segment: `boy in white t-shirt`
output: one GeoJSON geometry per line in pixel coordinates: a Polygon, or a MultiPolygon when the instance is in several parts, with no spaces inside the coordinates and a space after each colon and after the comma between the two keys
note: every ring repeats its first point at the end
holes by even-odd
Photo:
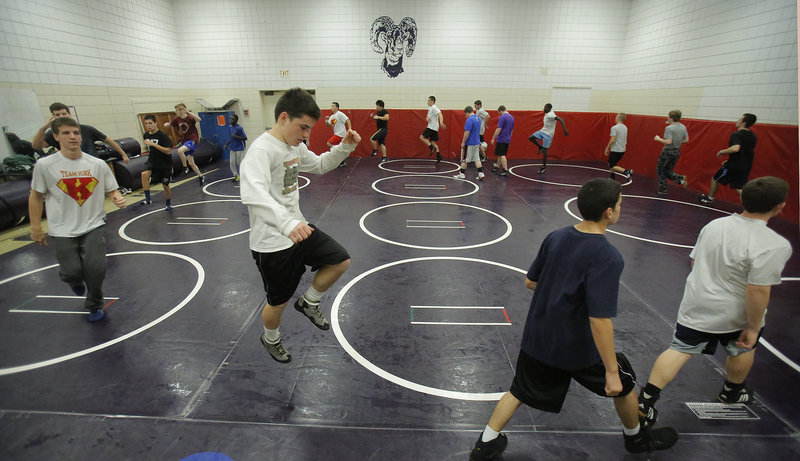
{"type": "MultiPolygon", "coordinates": [[[[333,126],[333,136],[328,140],[327,144],[329,148],[339,144],[347,133],[347,131],[352,129],[351,123],[348,117],[344,113],[339,110],[339,102],[332,102],[331,106],[332,116],[325,116],[325,122],[327,126],[333,126]]],[[[339,165],[339,167],[346,167],[346,161],[342,161],[339,165]]]]}
{"type": "Polygon", "coordinates": [[[560,122],[565,136],[568,136],[564,120],[556,115],[552,108],[552,104],[548,103],[544,106],[543,127],[539,130],[527,138],[538,147],[538,153],[542,154],[543,160],[542,166],[538,172],[540,175],[545,173],[547,168],[547,154],[552,143],[555,132],[556,121],[560,122]]]}
{"type": "Polygon", "coordinates": [[[482,102],[483,101],[479,100],[474,101],[475,114],[480,118],[481,124],[479,136],[480,142],[479,148],[480,154],[480,159],[483,164],[487,162],[486,152],[488,145],[485,139],[484,135],[487,123],[491,115],[482,107],[482,102]]]}
{"type": "Polygon", "coordinates": [[[50,123],[54,139],[60,144],[60,151],[39,160],[34,169],[29,200],[29,213],[31,225],[31,239],[42,245],[48,245],[41,223],[42,213],[46,202],[49,233],[55,243],[60,277],[78,297],[86,294],[85,306],[89,311],[88,322],[96,322],[105,318],[102,284],[105,276],[105,258],[106,254],[104,197],[109,196],[117,207],[124,208],[127,202],[118,190],[118,186],[113,174],[104,161],[82,152],[80,125],[72,118],[64,117],[55,119],[50,123]]]}
{"type": "Polygon", "coordinates": [[[655,423],[657,416],[655,405],[663,388],[672,381],[684,364],[694,355],[714,353],[719,342],[726,351],[726,379],[717,399],[724,403],[746,403],[752,401],[752,392],[745,387],[745,380],[753,364],[755,348],[762,333],[771,286],[781,283],[781,273],[792,252],[790,242],[766,226],[769,219],[780,214],[785,205],[789,187],[787,181],[774,177],[761,177],[748,182],[742,189],[743,212],[713,220],[701,230],[695,248],[691,251],[692,270],[687,279],[683,297],[679,309],[675,333],[670,347],[659,356],[655,362],[646,386],[639,396],[639,413],[641,425],[648,427],[655,423]]]}
{"type": "Polygon", "coordinates": [[[429,156],[436,153],[437,163],[441,161],[442,157],[437,142],[439,139],[438,128],[447,128],[443,121],[443,116],[440,109],[435,104],[436,100],[435,96],[429,96],[427,103],[429,107],[426,117],[427,124],[425,129],[420,136],[420,140],[430,149],[429,156]]]}

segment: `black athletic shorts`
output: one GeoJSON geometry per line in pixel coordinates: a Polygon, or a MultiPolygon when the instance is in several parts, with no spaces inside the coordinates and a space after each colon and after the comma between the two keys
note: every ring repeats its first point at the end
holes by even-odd
{"type": "Polygon", "coordinates": [[[480,142],[483,143],[485,142],[484,135],[482,134],[480,134],[479,137],[480,142]]]}
{"type": "Polygon", "coordinates": [[[510,143],[496,143],[495,151],[495,155],[499,157],[499,156],[503,156],[507,155],[509,144],[510,143]]]}
{"type": "Polygon", "coordinates": [[[439,140],[439,136],[438,131],[433,130],[429,128],[427,128],[422,132],[422,137],[425,138],[429,139],[431,141],[437,141],[439,140]]]}
{"type": "Polygon", "coordinates": [[[172,172],[172,164],[164,164],[154,165],[148,160],[145,164],[144,170],[151,170],[151,183],[158,183],[168,186],[171,180],[172,172]]]}
{"type": "Polygon", "coordinates": [[[609,155],[608,162],[608,164],[610,168],[616,166],[620,160],[621,160],[625,153],[626,152],[617,152],[611,151],[609,155]]]}
{"type": "Polygon", "coordinates": [[[313,225],[309,224],[314,230],[308,238],[286,249],[270,253],[251,252],[261,275],[269,305],[277,306],[289,301],[293,295],[307,266],[311,267],[313,272],[325,265],[336,265],[351,258],[345,249],[331,237],[320,230],[313,225]]]}
{"type": "Polygon", "coordinates": [[[376,141],[378,145],[385,145],[385,140],[388,134],[388,129],[384,128],[382,128],[379,130],[370,137],[371,142],[372,141],[376,141]]]}
{"type": "MultiPolygon", "coordinates": [[[[588,368],[577,370],[563,370],[547,365],[528,355],[521,349],[516,367],[516,373],[512,383],[510,391],[513,396],[530,407],[549,412],[559,413],[570,386],[571,379],[575,379],[579,384],[598,395],[606,397],[605,388],[605,368],[602,361],[588,368]]],[[[621,353],[616,353],[619,369],[619,373],[623,389],[619,394],[612,397],[622,397],[634,390],[636,382],[636,376],[627,358],[621,353]]]]}
{"type": "Polygon", "coordinates": [[[749,172],[740,172],[730,171],[727,167],[723,167],[718,170],[713,177],[713,180],[720,184],[729,186],[733,189],[742,189],[748,180],[749,172]]]}

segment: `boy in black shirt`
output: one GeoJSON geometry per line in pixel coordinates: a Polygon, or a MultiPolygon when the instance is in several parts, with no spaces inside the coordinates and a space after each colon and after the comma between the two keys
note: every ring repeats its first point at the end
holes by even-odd
{"type": "Polygon", "coordinates": [[[158,129],[155,115],[149,114],[144,116],[143,124],[145,129],[144,137],[144,143],[149,149],[149,155],[145,165],[145,169],[141,174],[141,179],[142,185],[145,195],[145,200],[139,203],[142,205],[152,204],[150,193],[150,179],[152,175],[156,181],[162,184],[166,201],[165,210],[171,210],[171,191],[169,185],[172,174],[172,158],[171,154],[172,142],[168,135],[162,131],[158,129]]]}
{"type": "Polygon", "coordinates": [[[369,116],[376,121],[377,132],[370,137],[373,148],[372,157],[376,156],[378,153],[378,145],[380,145],[380,149],[382,154],[382,158],[380,162],[382,163],[388,160],[386,150],[385,142],[388,132],[388,125],[389,115],[382,100],[376,100],[376,113],[369,116]]]}
{"type": "Polygon", "coordinates": [[[749,129],[756,121],[757,117],[753,114],[744,113],[736,123],[737,131],[730,136],[728,148],[721,150],[716,154],[719,159],[728,154],[728,158],[712,178],[708,195],[703,194],[699,198],[700,202],[707,204],[713,203],[719,184],[727,185],[738,192],[741,197],[741,188],[747,183],[754,159],[754,149],[757,142],[757,136],[749,129]]]}

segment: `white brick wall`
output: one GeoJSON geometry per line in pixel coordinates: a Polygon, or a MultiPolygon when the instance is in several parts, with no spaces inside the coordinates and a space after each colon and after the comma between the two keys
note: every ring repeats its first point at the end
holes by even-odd
{"type": "Polygon", "coordinates": [[[679,107],[687,117],[730,120],[747,110],[758,114],[760,122],[797,124],[797,5],[793,0],[742,1],[682,0],[666,3],[653,0],[438,0],[341,0],[337,2],[312,0],[4,0],[0,3],[0,83],[36,89],[45,114],[48,103],[58,99],[79,106],[80,113],[102,118],[111,136],[136,135],[140,129],[132,124],[135,104],[123,89],[130,88],[145,100],[153,87],[161,97],[193,103],[194,98],[241,98],[254,126],[271,125],[261,117],[259,90],[285,89],[296,85],[315,89],[323,107],[333,98],[349,108],[370,108],[379,97],[391,108],[424,108],[427,95],[436,94],[442,108],[460,109],[478,97],[490,108],[502,104],[515,109],[539,109],[554,87],[591,87],[590,110],[660,115],[679,107]],[[385,15],[398,22],[407,16],[414,18],[420,31],[413,56],[404,58],[404,73],[391,80],[380,70],[381,56],[370,47],[369,30],[375,18],[385,15]]]}

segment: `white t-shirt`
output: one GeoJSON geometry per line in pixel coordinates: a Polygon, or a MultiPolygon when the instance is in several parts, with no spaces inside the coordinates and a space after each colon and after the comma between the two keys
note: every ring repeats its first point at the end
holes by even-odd
{"type": "Polygon", "coordinates": [[[792,252],[790,242],[766,226],[766,221],[748,218],[736,214],[713,220],[702,229],[695,247],[690,255],[694,260],[693,268],[687,279],[677,321],[682,325],[700,331],[712,333],[729,333],[745,329],[747,325],[745,306],[745,292],[748,284],[761,286],[776,285],[781,282],[781,273],[792,252]]]}
{"type": "Polygon", "coordinates": [[[347,130],[346,123],[348,118],[342,111],[338,111],[329,117],[329,122],[333,128],[334,135],[344,138],[346,134],[347,130]]]}
{"type": "Polygon", "coordinates": [[[427,128],[428,128],[434,131],[439,131],[439,119],[438,117],[441,111],[434,105],[429,107],[427,116],[428,122],[427,128]]]}
{"type": "Polygon", "coordinates": [[[484,136],[486,124],[490,116],[490,114],[484,109],[482,108],[476,111],[476,115],[480,118],[481,122],[480,130],[479,134],[484,136]]]}
{"type": "Polygon", "coordinates": [[[73,160],[65,157],[60,151],[36,161],[30,188],[45,195],[45,202],[49,235],[56,237],[77,237],[105,224],[105,194],[118,189],[118,185],[109,167],[104,161],[85,153],[79,159],[73,160]]]}
{"type": "Polygon", "coordinates": [[[615,152],[625,152],[626,150],[627,139],[628,131],[627,126],[621,123],[618,123],[612,127],[610,132],[610,136],[616,136],[615,140],[611,147],[610,151],[615,152]]]}
{"type": "Polygon", "coordinates": [[[355,145],[340,143],[319,156],[312,152],[302,143],[294,148],[272,136],[269,132],[265,132],[251,144],[240,167],[241,180],[240,189],[242,203],[248,207],[251,230],[249,241],[251,249],[262,253],[274,252],[291,247],[293,243],[287,236],[301,222],[306,222],[299,208],[298,173],[303,172],[322,174],[334,169],[355,149],[355,145]]]}
{"type": "Polygon", "coordinates": [[[550,112],[544,114],[543,121],[543,126],[541,130],[544,133],[552,137],[554,136],[555,130],[556,120],[556,116],[555,112],[551,110],[550,112]]]}

